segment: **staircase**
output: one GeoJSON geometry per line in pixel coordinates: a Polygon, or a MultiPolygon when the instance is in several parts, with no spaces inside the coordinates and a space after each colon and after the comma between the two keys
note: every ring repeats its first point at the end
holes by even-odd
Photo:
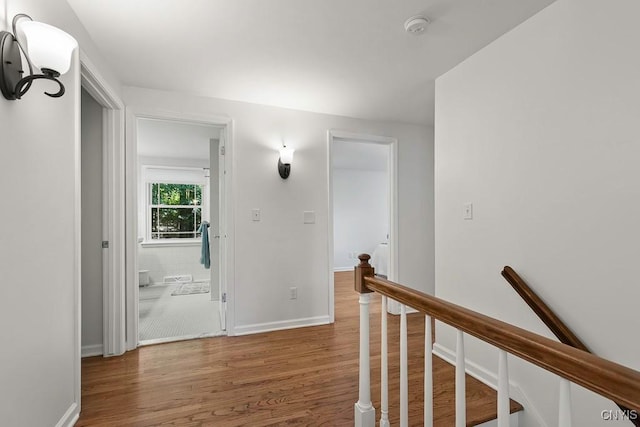
{"type": "MultiPolygon", "coordinates": [[[[408,373],[409,403],[408,411],[409,425],[422,425],[424,409],[424,402],[422,398],[424,391],[424,344],[425,316],[419,313],[407,314],[408,373]]],[[[434,355],[433,360],[433,400],[434,426],[453,426],[455,421],[455,366],[434,355]]],[[[388,391],[389,423],[393,426],[400,425],[400,415],[398,409],[400,405],[400,316],[386,315],[387,327],[387,337],[388,391]]],[[[497,417],[497,394],[495,390],[467,374],[465,380],[467,401],[466,410],[466,426],[496,426],[495,421],[497,417]]],[[[373,294],[369,305],[370,325],[370,368],[371,395],[373,407],[381,409],[381,325],[382,301],[381,295],[373,294]]],[[[336,273],[336,289],[353,284],[353,272],[336,273]]],[[[514,413],[512,427],[516,427],[517,413],[523,409],[518,402],[510,400],[510,412],[514,413]]]]}
{"type": "Polygon", "coordinates": [[[374,427],[379,419],[380,427],[419,425],[429,426],[452,425],[459,427],[478,425],[497,417],[494,426],[503,427],[515,426],[511,414],[523,408],[509,399],[508,354],[514,355],[560,377],[558,427],[571,427],[571,383],[577,384],[614,401],[632,415],[640,412],[640,372],[593,355],[582,349],[558,342],[390,281],[376,277],[368,262],[370,255],[363,254],[355,271],[355,290],[359,293],[360,320],[359,397],[354,408],[355,427],[374,427]],[[465,334],[472,335],[498,348],[499,352],[498,388],[496,401],[485,400],[468,387],[474,381],[466,374],[464,344],[465,334]],[[456,363],[454,367],[433,356],[433,318],[457,329],[456,363]],[[408,355],[410,336],[409,320],[412,316],[406,313],[408,307],[417,310],[424,326],[423,342],[424,348],[421,355],[411,352],[411,359],[408,355]],[[398,340],[394,342],[395,331],[386,314],[386,306],[388,297],[402,304],[398,340]],[[376,334],[376,328],[370,326],[370,307],[371,295],[382,295],[380,314],[379,344],[371,334],[376,334]],[[389,379],[389,372],[395,372],[394,357],[398,347],[399,379],[389,379]],[[380,365],[379,384],[370,375],[372,364],[380,365]],[[399,403],[390,401],[389,396],[400,395],[399,403]],[[422,391],[416,381],[415,376],[422,378],[422,391]],[[379,403],[370,396],[379,392],[379,403]],[[416,413],[422,400],[422,414],[416,413]]]}

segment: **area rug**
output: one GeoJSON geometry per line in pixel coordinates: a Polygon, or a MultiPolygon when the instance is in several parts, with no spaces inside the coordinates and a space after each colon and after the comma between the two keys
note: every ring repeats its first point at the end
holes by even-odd
{"type": "Polygon", "coordinates": [[[210,286],[208,282],[192,282],[190,283],[185,283],[179,286],[176,290],[172,292],[171,296],[189,295],[193,294],[210,293],[210,286]]]}

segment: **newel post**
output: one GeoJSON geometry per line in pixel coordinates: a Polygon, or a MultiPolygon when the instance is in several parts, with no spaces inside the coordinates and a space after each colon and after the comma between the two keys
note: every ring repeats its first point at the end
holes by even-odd
{"type": "Polygon", "coordinates": [[[375,427],[375,409],[371,402],[370,369],[369,334],[369,310],[370,294],[372,291],[368,289],[364,281],[365,277],[374,276],[374,270],[368,261],[371,257],[367,254],[362,254],[358,256],[360,261],[359,265],[355,267],[355,289],[360,295],[359,299],[360,309],[360,347],[359,370],[359,397],[358,401],[355,405],[355,410],[354,423],[355,427],[375,427]]]}

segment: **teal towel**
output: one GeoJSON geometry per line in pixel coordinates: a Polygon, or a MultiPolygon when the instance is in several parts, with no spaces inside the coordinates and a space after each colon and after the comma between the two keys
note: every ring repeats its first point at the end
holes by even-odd
{"type": "Polygon", "coordinates": [[[200,226],[198,231],[201,233],[202,243],[200,263],[204,265],[205,269],[210,269],[210,250],[209,245],[208,230],[210,226],[209,222],[203,221],[200,226]]]}

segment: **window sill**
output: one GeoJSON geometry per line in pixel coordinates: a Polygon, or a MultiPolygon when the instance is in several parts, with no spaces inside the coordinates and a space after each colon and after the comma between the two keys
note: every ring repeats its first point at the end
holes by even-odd
{"type": "Polygon", "coordinates": [[[168,240],[156,241],[145,241],[139,244],[144,248],[157,247],[184,247],[199,246],[202,244],[201,239],[193,239],[177,240],[179,239],[174,240],[166,239],[168,240]]]}

